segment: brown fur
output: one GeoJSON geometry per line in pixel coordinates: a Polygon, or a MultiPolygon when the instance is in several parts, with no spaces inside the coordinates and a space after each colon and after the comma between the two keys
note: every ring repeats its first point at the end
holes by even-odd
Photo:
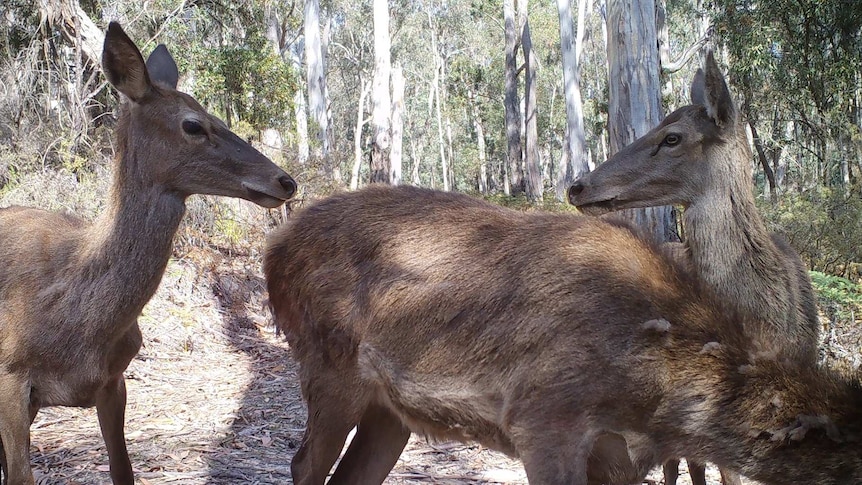
{"type": "Polygon", "coordinates": [[[295,192],[295,182],[272,162],[224,128],[190,97],[169,86],[151,84],[150,75],[158,81],[160,72],[148,72],[138,50],[117,24],[111,24],[105,39],[105,68],[111,81],[130,100],[123,108],[118,128],[119,152],[108,209],[92,225],[74,216],[21,207],[0,208],[0,424],[2,466],[8,484],[33,484],[29,463],[29,425],[40,408],[51,406],[96,406],[109,457],[111,477],[115,484],[132,484],[134,480],[123,434],[124,409],[126,396],[123,373],[143,342],[136,318],[156,290],[170,256],[172,240],[185,210],[185,198],[192,193],[209,193],[247,198],[267,207],[277,206],[295,192]],[[182,131],[181,122],[190,118],[198,120],[206,134],[193,136],[182,131]]]}
{"type": "MultiPolygon", "coordinates": [[[[806,267],[799,256],[780,235],[768,233],[755,205],[750,164],[751,154],[744,127],[719,68],[711,54],[707,57],[706,70],[698,72],[692,86],[693,105],[681,108],[672,113],[656,128],[574,183],[569,192],[571,202],[590,214],[601,214],[611,210],[672,204],[685,205],[686,252],[693,270],[713,293],[759,326],[746,329],[747,335],[765,342],[781,339],[788,349],[795,349],[796,358],[814,365],[818,356],[819,328],[815,298],[806,267]],[[680,136],[680,142],[674,146],[667,143],[668,135],[680,136]]],[[[669,485],[676,483],[666,475],[669,485]]]]}
{"type": "Polygon", "coordinates": [[[309,416],[305,436],[292,464],[294,484],[323,484],[351,428],[358,425],[356,436],[329,483],[382,483],[413,431],[433,438],[475,441],[522,459],[531,484],[633,483],[662,460],[683,455],[728,466],[766,483],[855,483],[862,479],[860,385],[794,361],[779,343],[751,339],[742,331],[752,324],[727,315],[724,308],[710,299],[677,263],[624,226],[579,216],[511,211],[466,196],[406,187],[371,186],[359,192],[336,195],[308,207],[269,238],[264,267],[276,322],[286,335],[300,366],[300,378],[309,416]]]}

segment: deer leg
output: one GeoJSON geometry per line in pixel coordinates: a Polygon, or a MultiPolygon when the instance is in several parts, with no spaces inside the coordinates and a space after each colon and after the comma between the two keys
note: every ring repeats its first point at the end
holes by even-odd
{"type": "Polygon", "coordinates": [[[690,477],[693,485],[706,485],[705,470],[705,464],[692,460],[686,459],[690,477]]]}
{"type": "Polygon", "coordinates": [[[679,474],[679,467],[680,461],[676,459],[671,459],[663,464],[663,471],[664,481],[665,485],[676,485],[679,474]]]}
{"type": "Polygon", "coordinates": [[[342,450],[348,434],[359,422],[367,402],[361,391],[344,384],[356,380],[345,380],[343,375],[326,377],[321,377],[317,382],[308,386],[308,392],[303,391],[308,403],[308,418],[302,443],[291,463],[291,473],[295,485],[323,485],[329,472],[342,450]]]}
{"type": "Polygon", "coordinates": [[[733,471],[721,468],[718,469],[721,475],[723,485],[742,485],[742,483],[740,475],[733,471]]]}
{"type": "Polygon", "coordinates": [[[513,433],[513,442],[524,466],[528,481],[532,485],[588,485],[588,461],[597,434],[582,424],[567,425],[565,433],[558,429],[544,429],[540,426],[530,429],[525,427],[513,433]]]}
{"type": "Polygon", "coordinates": [[[97,392],[96,399],[97,414],[103,438],[108,452],[110,475],[114,485],[134,485],[134,480],[132,466],[128,454],[124,434],[124,418],[126,402],[126,389],[123,377],[121,373],[118,378],[111,381],[97,392]]]}
{"type": "Polygon", "coordinates": [[[372,405],[367,408],[360,421],[355,435],[331,479],[328,485],[359,483],[370,485],[382,483],[396,463],[410,436],[410,430],[404,426],[400,419],[387,409],[377,405],[372,405]]]}
{"type": "Polygon", "coordinates": [[[5,483],[12,485],[34,485],[34,480],[29,459],[29,448],[30,442],[28,417],[30,404],[29,400],[30,390],[27,380],[5,371],[0,371],[0,439],[3,443],[4,461],[5,483]]]}

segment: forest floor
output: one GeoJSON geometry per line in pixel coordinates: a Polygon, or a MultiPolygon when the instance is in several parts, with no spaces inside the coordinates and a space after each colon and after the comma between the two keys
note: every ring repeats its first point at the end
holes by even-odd
{"type": "MultiPolygon", "coordinates": [[[[125,436],[139,484],[291,484],[289,465],[301,439],[306,413],[297,380],[297,369],[286,342],[274,333],[265,304],[265,286],[260,267],[260,255],[252,251],[240,252],[208,248],[192,250],[171,260],[159,290],[139,319],[145,345],[126,371],[128,394],[125,436]]],[[[32,426],[31,454],[38,485],[65,485],[109,484],[108,463],[94,409],[54,408],[42,410],[32,426]]],[[[429,443],[414,435],[386,484],[527,484],[521,463],[479,446],[456,443],[429,443]]],[[[679,484],[690,484],[683,465],[679,484]]],[[[719,484],[717,472],[712,468],[709,483],[719,484]]],[[[650,476],[654,483],[661,483],[658,470],[650,476]]]]}

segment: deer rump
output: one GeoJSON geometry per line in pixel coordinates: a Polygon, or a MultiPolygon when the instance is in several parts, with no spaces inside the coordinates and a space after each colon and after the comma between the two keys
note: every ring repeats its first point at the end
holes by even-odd
{"type": "MultiPolygon", "coordinates": [[[[300,378],[309,409],[328,406],[323,401],[351,402],[355,413],[370,405],[383,407],[414,432],[434,438],[475,441],[523,460],[529,478],[532,469],[573,467],[575,474],[585,473],[587,453],[598,439],[601,448],[613,449],[617,457],[591,461],[591,477],[605,482],[632,483],[661,461],[663,452],[654,443],[629,454],[607,433],[623,433],[642,440],[668,404],[663,395],[660,348],[630,316],[639,315],[642,322],[682,319],[695,297],[688,289],[694,286],[672,260],[638,237],[627,226],[571,215],[515,212],[465,196],[416,188],[371,186],[359,192],[337,195],[311,206],[270,236],[264,265],[277,326],[284,332],[300,365],[300,378]]],[[[699,352],[711,332],[704,326],[690,351],[699,352]]]]}

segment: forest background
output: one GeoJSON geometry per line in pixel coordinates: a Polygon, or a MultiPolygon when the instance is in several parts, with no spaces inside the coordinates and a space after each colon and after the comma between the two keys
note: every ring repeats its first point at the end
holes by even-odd
{"type": "MultiPolygon", "coordinates": [[[[118,19],[147,54],[158,42],[168,45],[183,74],[180,86],[297,178],[302,190],[291,208],[338,190],[351,190],[376,180],[471,193],[525,209],[574,210],[563,203],[565,189],[574,177],[604,161],[616,148],[609,125],[609,91],[626,78],[608,75],[616,56],[635,55],[614,47],[614,12],[649,30],[654,38],[659,101],[662,114],[688,103],[688,86],[706,48],[716,51],[748,126],[758,200],[771,229],[784,232],[809,265],[827,317],[854,324],[862,307],[859,287],[862,246],[862,3],[852,0],[574,0],[568,2],[405,0],[358,2],[334,0],[221,2],[216,0],[101,1],[97,0],[6,0],[0,12],[0,205],[21,204],[73,211],[91,219],[103,206],[115,148],[111,139],[118,97],[104,80],[99,65],[104,28],[109,20],[118,19]],[[576,104],[566,84],[578,86],[576,104]]],[[[196,196],[179,237],[179,247],[258,247],[266,230],[288,215],[285,211],[265,213],[242,202],[196,196]]]]}

